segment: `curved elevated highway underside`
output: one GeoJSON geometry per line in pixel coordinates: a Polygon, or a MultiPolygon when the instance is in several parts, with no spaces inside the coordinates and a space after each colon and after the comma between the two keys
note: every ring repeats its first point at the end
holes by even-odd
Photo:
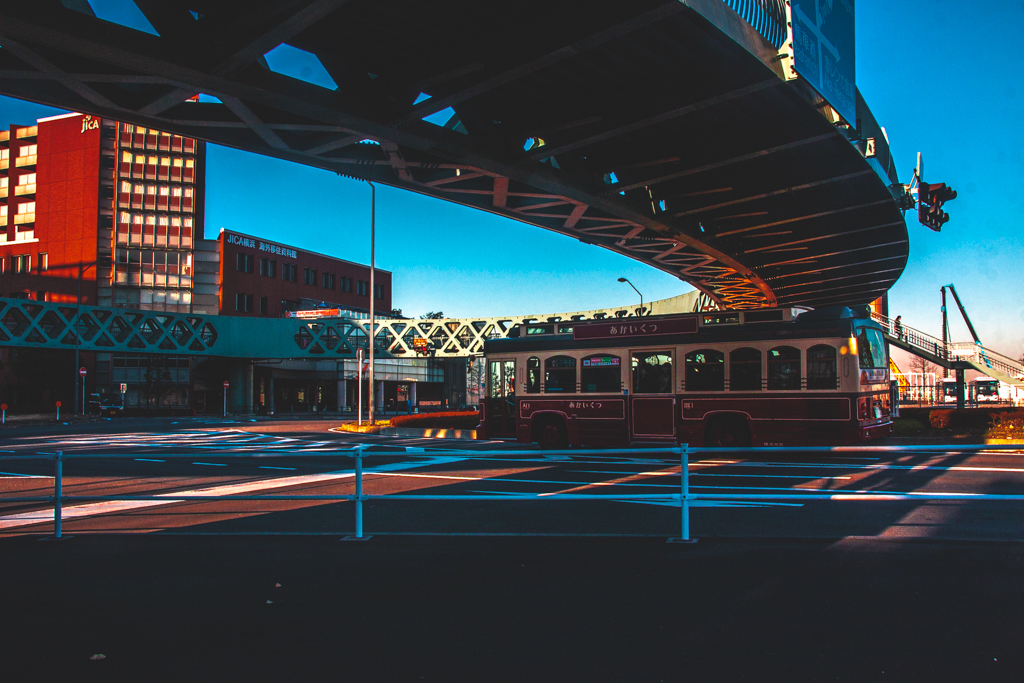
{"type": "MultiPolygon", "coordinates": [[[[0,7],[0,93],[153,127],[404,188],[507,216],[628,255],[691,282],[725,308],[862,303],[878,297],[898,279],[908,258],[907,226],[889,188],[897,179],[884,135],[862,101],[858,101],[858,128],[844,126],[803,81],[792,77],[777,12],[773,24],[762,9],[779,3],[727,3],[720,0],[581,2],[554,0],[497,3],[474,0],[260,0],[244,4],[198,0],[135,0],[160,36],[121,27],[68,8],[58,0],[33,0],[0,7]],[[328,89],[272,71],[263,55],[283,42],[316,55],[338,89],[328,89]],[[187,102],[196,92],[215,96],[220,102],[187,102]],[[742,19],[728,4],[762,15],[742,19]]],[[[481,237],[481,251],[501,246],[497,235],[481,237]]]]}

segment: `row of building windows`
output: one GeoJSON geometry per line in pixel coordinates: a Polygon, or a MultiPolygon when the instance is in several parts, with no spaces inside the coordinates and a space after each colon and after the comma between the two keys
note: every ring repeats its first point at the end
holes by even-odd
{"type": "Polygon", "coordinates": [[[122,123],[120,131],[120,146],[125,147],[132,147],[140,149],[148,149],[174,152],[195,153],[197,144],[195,139],[185,137],[130,124],[122,123]]]}
{"type": "Polygon", "coordinates": [[[150,250],[116,249],[114,266],[114,282],[121,285],[179,288],[188,288],[192,286],[193,255],[189,253],[172,251],[150,250]]]}
{"type": "MultiPolygon", "coordinates": [[[[17,181],[14,191],[14,196],[24,196],[36,194],[37,173],[25,173],[18,176],[17,181]]],[[[0,198],[7,198],[9,195],[9,186],[10,178],[4,177],[0,179],[0,198]]]]}
{"type": "MultiPolygon", "coordinates": [[[[12,255],[8,258],[4,257],[0,257],[0,274],[9,272],[13,274],[30,274],[32,271],[33,259],[31,254],[21,254],[17,255],[12,255]]],[[[48,254],[45,252],[39,252],[37,261],[38,269],[40,273],[48,271],[48,254]]]]}
{"type": "Polygon", "coordinates": [[[132,214],[128,212],[119,212],[116,241],[119,246],[152,246],[174,248],[191,248],[193,244],[193,216],[179,216],[132,214]]]}
{"type": "MultiPolygon", "coordinates": [[[[254,295],[245,293],[236,293],[235,298],[235,310],[239,312],[251,313],[254,312],[254,305],[255,299],[254,295]]],[[[269,301],[267,296],[260,296],[258,303],[258,313],[261,315],[267,315],[269,312],[269,301]]]]}
{"type": "Polygon", "coordinates": [[[149,211],[193,212],[195,208],[195,192],[193,188],[167,185],[144,185],[121,181],[118,197],[118,207],[124,209],[137,209],[149,211]]]}
{"type": "MultiPolygon", "coordinates": [[[[767,351],[766,376],[763,371],[761,351],[755,348],[739,348],[729,352],[729,379],[725,379],[726,353],[713,349],[698,349],[685,354],[683,391],[727,391],[798,390],[802,388],[801,349],[789,346],[780,346],[767,351]]],[[[619,393],[623,387],[621,357],[611,354],[596,354],[581,359],[578,367],[576,358],[565,356],[552,356],[542,361],[537,357],[527,358],[525,393],[619,393]]],[[[667,351],[633,352],[630,358],[633,393],[674,393],[672,379],[673,355],[667,351]]],[[[814,345],[807,350],[807,390],[838,389],[838,358],[836,348],[829,345],[814,345]]],[[[491,365],[492,387],[501,386],[500,367],[496,361],[491,365]]]]}
{"type": "MultiPolygon", "coordinates": [[[[23,145],[18,148],[15,166],[20,167],[34,166],[37,162],[37,155],[38,147],[35,143],[30,145],[23,145]]],[[[10,148],[4,148],[0,150],[0,171],[9,168],[10,152],[10,148]]]]}
{"type": "Polygon", "coordinates": [[[189,158],[148,156],[122,152],[118,176],[123,179],[132,179],[155,180],[167,182],[175,182],[194,183],[196,179],[196,160],[189,158]]]}
{"type": "MultiPolygon", "coordinates": [[[[345,276],[338,276],[334,273],[324,272],[319,280],[317,269],[313,268],[303,268],[303,284],[313,286],[320,285],[323,289],[333,290],[337,288],[344,293],[352,293],[353,279],[345,276]]],[[[236,252],[235,267],[236,271],[246,273],[253,273],[256,258],[251,254],[236,252]]],[[[266,277],[276,277],[276,271],[277,261],[273,259],[260,258],[259,274],[266,277]]],[[[297,266],[285,262],[282,266],[282,279],[293,282],[297,280],[297,266]]],[[[356,293],[363,296],[368,296],[370,283],[360,280],[356,283],[356,293]]],[[[383,286],[378,284],[376,288],[376,298],[383,299],[383,286]]]]}

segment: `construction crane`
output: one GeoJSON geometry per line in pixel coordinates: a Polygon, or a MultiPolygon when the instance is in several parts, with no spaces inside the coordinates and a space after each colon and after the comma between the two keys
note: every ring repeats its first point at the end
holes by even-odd
{"type": "MultiPolygon", "coordinates": [[[[943,346],[945,349],[950,339],[946,301],[946,289],[949,289],[958,307],[975,343],[979,348],[980,354],[987,367],[991,368],[991,363],[987,357],[983,346],[968,315],[964,306],[961,301],[953,284],[952,283],[941,287],[942,307],[943,346]]],[[[948,377],[948,372],[945,368],[943,373],[944,377],[948,377]]]]}

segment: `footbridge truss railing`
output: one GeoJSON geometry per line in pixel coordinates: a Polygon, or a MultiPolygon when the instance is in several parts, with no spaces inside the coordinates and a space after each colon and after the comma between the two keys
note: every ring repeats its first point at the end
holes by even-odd
{"type": "MultiPolygon", "coordinates": [[[[354,357],[358,349],[368,349],[369,320],[348,318],[278,319],[174,313],[0,298],[0,346],[10,346],[106,352],[286,359],[305,358],[354,357]]],[[[382,357],[466,357],[482,353],[484,340],[505,337],[516,324],[532,322],[564,322],[687,310],[707,310],[714,302],[695,293],[654,302],[644,307],[620,307],[553,314],[471,318],[415,319],[380,319],[376,321],[375,353],[382,357]]]]}
{"type": "Polygon", "coordinates": [[[973,342],[947,342],[901,323],[897,326],[895,320],[874,312],[872,318],[882,325],[884,334],[888,342],[945,368],[968,367],[1005,382],[1024,386],[1024,363],[993,351],[973,342]]]}

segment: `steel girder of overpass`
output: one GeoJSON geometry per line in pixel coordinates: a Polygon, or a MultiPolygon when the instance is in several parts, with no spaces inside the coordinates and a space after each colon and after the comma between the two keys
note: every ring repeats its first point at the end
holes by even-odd
{"type": "MultiPolygon", "coordinates": [[[[278,319],[184,314],[17,299],[0,298],[0,346],[74,350],[115,353],[211,356],[260,359],[298,359],[355,358],[357,349],[368,349],[369,321],[364,319],[328,318],[307,320],[292,318],[278,319]]],[[[417,338],[429,340],[429,358],[467,357],[482,354],[484,340],[507,336],[512,327],[520,323],[589,320],[643,314],[707,309],[710,302],[694,293],[648,304],[646,311],[622,307],[564,313],[460,319],[377,319],[375,354],[389,358],[419,358],[414,345],[417,338]]]]}
{"type": "Polygon", "coordinates": [[[884,135],[859,95],[857,127],[848,127],[790,68],[791,41],[782,0],[658,0],[481,2],[477,0],[256,0],[242,4],[212,0],[135,0],[159,36],[86,16],[83,2],[35,0],[0,6],[0,93],[173,132],[407,189],[513,218],[630,256],[689,282],[727,308],[862,303],[880,296],[899,278],[908,258],[907,226],[889,188],[898,182],[884,135]],[[321,87],[272,71],[263,55],[283,43],[315,55],[338,88],[321,87]],[[219,98],[220,102],[189,102],[199,92],[219,98]],[[447,118],[444,126],[424,121],[430,116],[447,118]]]}

